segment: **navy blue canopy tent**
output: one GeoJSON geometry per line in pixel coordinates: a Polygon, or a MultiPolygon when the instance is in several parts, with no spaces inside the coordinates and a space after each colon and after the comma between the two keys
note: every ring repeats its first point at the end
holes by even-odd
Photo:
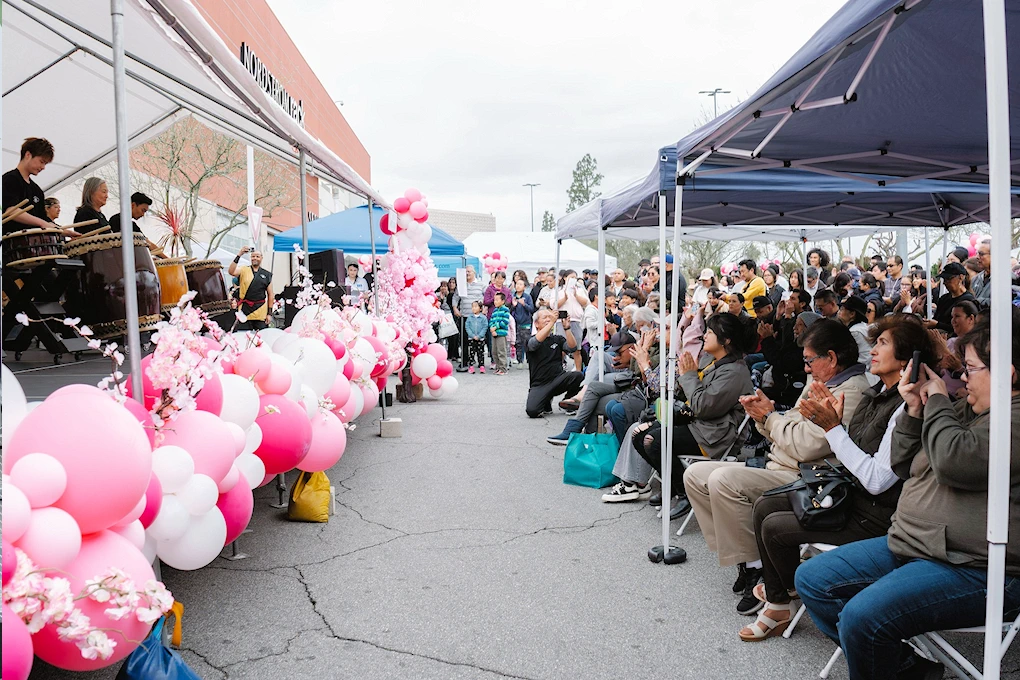
{"type": "MultiPolygon", "coordinates": [[[[363,255],[372,253],[371,236],[368,229],[368,206],[360,206],[317,219],[309,223],[307,227],[309,253],[333,249],[342,249],[345,255],[363,255]]],[[[479,259],[466,254],[464,245],[439,228],[432,226],[433,235],[428,244],[432,259],[443,278],[455,275],[456,268],[472,264],[478,269],[479,259]]],[[[272,248],[276,252],[293,252],[295,245],[301,246],[301,230],[296,228],[275,235],[272,248]]],[[[372,213],[372,227],[375,231],[377,253],[387,252],[386,236],[379,230],[379,219],[389,211],[373,204],[372,213]]]]}

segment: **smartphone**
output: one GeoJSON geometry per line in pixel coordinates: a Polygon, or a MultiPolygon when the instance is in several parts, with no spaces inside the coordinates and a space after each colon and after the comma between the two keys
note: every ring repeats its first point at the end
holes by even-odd
{"type": "Polygon", "coordinates": [[[918,381],[920,373],[921,359],[920,361],[921,352],[915,349],[912,356],[912,366],[911,373],[909,377],[909,383],[914,384],[918,381]]]}
{"type": "Polygon", "coordinates": [[[790,291],[784,291],[781,297],[782,301],[789,301],[791,295],[790,291]]]}
{"type": "Polygon", "coordinates": [[[561,320],[566,320],[569,316],[567,311],[565,310],[560,310],[558,313],[558,318],[561,320]]]}

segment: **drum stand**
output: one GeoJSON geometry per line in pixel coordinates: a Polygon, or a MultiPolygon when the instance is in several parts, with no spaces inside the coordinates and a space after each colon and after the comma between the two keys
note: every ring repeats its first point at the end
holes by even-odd
{"type": "Polygon", "coordinates": [[[15,361],[21,361],[23,351],[28,349],[33,338],[38,338],[41,345],[53,355],[54,364],[59,364],[63,354],[73,354],[75,361],[79,360],[81,353],[88,350],[87,340],[62,322],[67,313],[58,301],[77,276],[77,272],[85,265],[78,259],[59,259],[22,272],[6,271],[3,277],[3,290],[9,301],[3,311],[3,350],[14,352],[15,361]],[[25,327],[15,319],[20,312],[37,322],[25,327]],[[19,277],[23,284],[19,289],[16,281],[19,277]]]}

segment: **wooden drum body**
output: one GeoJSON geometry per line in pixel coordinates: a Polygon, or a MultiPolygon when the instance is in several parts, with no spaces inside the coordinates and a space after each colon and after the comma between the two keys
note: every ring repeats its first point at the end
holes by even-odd
{"type": "Polygon", "coordinates": [[[222,264],[217,260],[194,260],[185,265],[187,280],[189,288],[197,293],[193,303],[211,317],[230,311],[230,305],[226,285],[222,272],[222,264]]]}
{"type": "MultiPolygon", "coordinates": [[[[121,235],[112,233],[78,238],[67,244],[65,250],[66,256],[81,259],[85,266],[81,276],[80,315],[93,331],[95,337],[102,339],[126,335],[127,329],[125,294],[126,277],[123,266],[121,247],[121,235]]],[[[153,331],[160,320],[160,288],[159,279],[144,235],[135,232],[133,239],[135,262],[134,278],[137,291],[139,331],[153,331]]]]}
{"type": "Polygon", "coordinates": [[[160,293],[161,311],[167,313],[176,307],[182,296],[188,292],[188,278],[185,271],[184,260],[179,258],[167,258],[154,260],[160,286],[160,293]]]}
{"type": "Polygon", "coordinates": [[[4,267],[15,269],[29,269],[49,260],[60,259],[66,257],[64,247],[66,238],[60,228],[32,228],[8,233],[2,237],[2,254],[4,267]]]}

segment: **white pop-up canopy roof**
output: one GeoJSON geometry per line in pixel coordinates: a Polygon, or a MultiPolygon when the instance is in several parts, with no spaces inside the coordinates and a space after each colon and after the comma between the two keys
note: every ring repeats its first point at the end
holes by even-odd
{"type": "MultiPolygon", "coordinates": [[[[480,259],[486,254],[499,253],[507,258],[509,271],[521,269],[528,273],[529,277],[534,275],[538,268],[548,268],[554,264],[556,255],[556,246],[555,235],[551,232],[476,232],[463,241],[466,251],[480,259]]],[[[560,269],[573,269],[578,272],[588,268],[597,268],[599,264],[597,251],[577,241],[564,241],[561,246],[559,263],[560,269]]],[[[616,257],[606,256],[606,265],[610,270],[617,267],[616,257]]]]}
{"type": "MultiPolygon", "coordinates": [[[[237,57],[189,0],[130,0],[125,3],[124,24],[127,79],[126,121],[130,146],[137,145],[158,134],[184,114],[192,113],[206,124],[296,164],[298,146],[306,151],[311,168],[379,204],[389,205],[358,173],[292,118],[263,91],[237,57]]],[[[17,164],[21,141],[28,136],[47,137],[56,147],[56,158],[37,180],[46,191],[54,190],[115,159],[111,8],[105,0],[3,0],[3,168],[10,168],[17,164]]]]}

